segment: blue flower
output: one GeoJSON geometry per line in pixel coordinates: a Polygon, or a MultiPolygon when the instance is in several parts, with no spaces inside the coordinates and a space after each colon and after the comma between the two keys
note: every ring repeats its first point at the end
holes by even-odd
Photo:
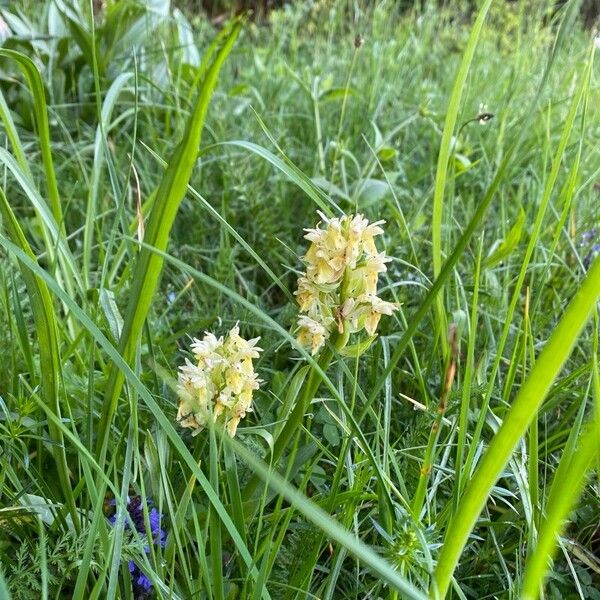
{"type": "Polygon", "coordinates": [[[595,227],[590,230],[583,233],[581,237],[581,247],[588,248],[587,252],[583,259],[583,265],[588,270],[595,257],[600,254],[600,245],[599,240],[598,231],[595,227]]]}
{"type": "Polygon", "coordinates": [[[164,549],[166,542],[166,532],[160,527],[162,515],[158,511],[156,508],[152,508],[149,513],[149,517],[150,529],[152,535],[153,543],[158,544],[164,549]]]}
{"type": "MultiPolygon", "coordinates": [[[[144,516],[144,501],[141,496],[135,495],[127,498],[127,511],[134,528],[143,540],[148,542],[144,546],[144,550],[148,555],[150,551],[150,543],[164,548],[166,544],[166,532],[161,528],[162,514],[154,507],[149,510],[148,517],[150,528],[147,532],[144,516]]],[[[153,591],[153,583],[134,560],[128,560],[128,569],[131,575],[131,581],[135,600],[143,600],[150,597],[153,591]]],[[[108,517],[109,523],[114,527],[116,523],[116,513],[108,517]]],[[[131,530],[130,520],[124,522],[124,530],[131,530]]],[[[116,505],[115,499],[110,499],[106,504],[111,507],[116,505]]],[[[152,499],[146,499],[145,504],[150,507],[153,503],[152,499]]]]}

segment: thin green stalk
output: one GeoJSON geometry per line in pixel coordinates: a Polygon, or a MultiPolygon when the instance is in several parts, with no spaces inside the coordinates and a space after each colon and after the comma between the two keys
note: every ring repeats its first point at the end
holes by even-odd
{"type": "MultiPolygon", "coordinates": [[[[221,521],[217,513],[212,506],[209,509],[210,552],[211,574],[211,578],[213,586],[213,591],[215,600],[224,600],[223,575],[223,563],[222,542],[221,521]]],[[[210,454],[210,483],[217,494],[220,487],[220,472],[219,474],[220,455],[217,444],[215,428],[211,427],[209,432],[210,454]]]]}
{"type": "MultiPolygon", "coordinates": [[[[529,530],[529,538],[530,542],[534,541],[537,534],[538,518],[540,509],[539,504],[539,430],[538,416],[536,416],[532,421],[529,430],[527,440],[528,456],[528,483],[532,514],[532,519],[529,530]]],[[[535,357],[530,346],[533,343],[532,336],[529,307],[530,303],[530,291],[527,287],[526,296],[525,311],[523,323],[523,344],[521,365],[523,381],[526,377],[529,362],[533,368],[535,361],[535,357]]]]}
{"type": "MultiPolygon", "coordinates": [[[[229,33],[206,73],[195,107],[189,119],[186,133],[174,153],[160,183],[146,230],[145,241],[158,250],[165,250],[168,245],[171,229],[180,205],[184,197],[197,157],[208,106],[222,66],[233,46],[242,26],[242,21],[238,19],[228,29],[229,33]]],[[[132,364],[143,328],[160,278],[164,259],[144,246],[138,255],[121,336],[119,340],[119,351],[128,364],[132,364]]],[[[100,464],[104,463],[108,444],[110,427],[125,380],[123,372],[113,363],[105,393],[101,419],[99,425],[97,443],[97,454],[100,464]]]]}
{"type": "Polygon", "coordinates": [[[434,421],[431,428],[428,442],[416,492],[413,500],[412,509],[412,515],[415,522],[420,521],[420,515],[425,499],[429,476],[434,464],[442,423],[447,409],[449,396],[453,385],[457,367],[458,353],[458,347],[456,325],[452,325],[449,333],[451,352],[448,358],[439,402],[434,421]]]}
{"type": "Polygon", "coordinates": [[[481,235],[473,278],[473,293],[469,325],[469,339],[467,345],[467,353],[465,370],[463,382],[459,416],[458,421],[458,434],[455,464],[455,486],[453,496],[455,505],[454,510],[458,507],[459,500],[464,486],[463,482],[468,479],[468,474],[464,473],[463,464],[464,454],[467,443],[468,416],[471,403],[471,393],[473,377],[475,344],[477,337],[478,311],[480,280],[484,236],[481,235]]]}
{"type": "Polygon", "coordinates": [[[367,546],[357,537],[351,534],[326,512],[308,499],[277,473],[272,471],[264,462],[260,460],[244,446],[235,440],[224,437],[225,443],[231,444],[239,456],[272,488],[287,499],[308,519],[325,532],[330,539],[334,540],[360,559],[362,563],[389,585],[401,592],[404,598],[419,600],[423,600],[427,597],[405,578],[400,575],[380,556],[367,546]]]}
{"type": "Polygon", "coordinates": [[[465,467],[466,472],[470,472],[487,413],[488,408],[494,388],[494,383],[502,360],[504,349],[509,338],[515,310],[521,296],[521,291],[533,253],[538,243],[544,217],[554,189],[572,131],[579,106],[585,91],[589,87],[593,54],[593,50],[584,75],[572,100],[566,120],[553,161],[550,173],[546,181],[531,234],[514,288],[507,313],[505,317],[500,340],[496,349],[496,356],[489,375],[487,388],[480,411],[480,416],[475,429],[465,467]]]}
{"type": "MultiPolygon", "coordinates": [[[[473,25],[454,84],[448,105],[437,163],[432,212],[432,249],[433,275],[436,279],[441,273],[443,249],[442,231],[444,196],[452,147],[453,137],[463,92],[482,28],[486,17],[493,0],[485,0],[473,25]]],[[[436,298],[436,313],[438,332],[446,332],[446,324],[443,299],[443,291],[436,298]]],[[[442,341],[443,349],[446,354],[445,341],[442,341]]]]}
{"type": "MultiPolygon", "coordinates": [[[[153,397],[121,355],[96,325],[74,300],[68,296],[55,279],[40,267],[34,259],[4,236],[0,234],[0,246],[23,263],[24,267],[43,280],[51,291],[63,302],[67,305],[81,325],[117,365],[156,419],[156,424],[168,439],[189,469],[193,473],[211,505],[215,507],[237,550],[242,557],[251,577],[256,581],[258,573],[247,547],[242,541],[236,528],[216,492],[183,442],[180,436],[153,397]]],[[[43,405],[49,419],[93,465],[100,481],[109,486],[119,502],[120,494],[113,484],[108,480],[104,470],[91,456],[79,440],[53,413],[47,406],[43,405]]],[[[84,579],[77,579],[80,583],[78,599],[83,597],[84,579]]],[[[90,538],[89,557],[92,551],[94,538],[90,538]]],[[[270,597],[265,589],[261,595],[266,600],[270,597]]],[[[88,569],[90,564],[88,559],[88,569]]]]}
{"type": "Polygon", "coordinates": [[[319,102],[319,78],[315,78],[314,84],[311,93],[311,98],[313,106],[317,150],[319,169],[322,175],[325,175],[326,169],[325,158],[323,146],[323,139],[320,113],[319,102]]]}
{"type": "Polygon", "coordinates": [[[357,57],[360,47],[356,43],[348,72],[346,82],[345,91],[343,96],[336,138],[336,142],[332,162],[332,166],[330,178],[331,184],[334,184],[337,163],[339,156],[341,138],[346,112],[347,102],[349,94],[349,88],[357,57]]]}
{"type": "MultiPolygon", "coordinates": [[[[284,451],[288,446],[293,436],[298,432],[305,414],[322,380],[321,372],[325,373],[333,357],[334,353],[333,347],[339,344],[343,336],[333,335],[330,343],[322,350],[317,363],[319,368],[312,367],[301,396],[296,403],[293,409],[275,440],[271,452],[266,456],[266,461],[276,466],[284,451]]],[[[254,474],[246,484],[242,492],[242,498],[245,502],[252,497],[261,479],[258,474],[254,474]]]]}

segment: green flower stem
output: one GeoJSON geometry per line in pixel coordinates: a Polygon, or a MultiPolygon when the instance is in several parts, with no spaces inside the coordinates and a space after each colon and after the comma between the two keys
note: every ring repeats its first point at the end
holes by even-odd
{"type": "MultiPolygon", "coordinates": [[[[306,382],[303,393],[294,407],[274,443],[271,451],[265,458],[265,462],[276,465],[295,434],[302,423],[303,418],[323,379],[322,373],[325,373],[330,364],[335,352],[343,348],[348,342],[349,334],[346,332],[342,334],[335,333],[331,336],[330,343],[320,353],[318,361],[312,368],[306,382]]],[[[247,483],[242,493],[242,501],[248,501],[253,495],[261,479],[258,475],[254,474],[247,483]]]]}
{"type": "Polygon", "coordinates": [[[430,474],[432,469],[438,443],[444,412],[438,410],[433,424],[430,431],[427,447],[421,468],[417,489],[412,504],[412,515],[415,522],[420,521],[420,514],[423,508],[430,474]]]}

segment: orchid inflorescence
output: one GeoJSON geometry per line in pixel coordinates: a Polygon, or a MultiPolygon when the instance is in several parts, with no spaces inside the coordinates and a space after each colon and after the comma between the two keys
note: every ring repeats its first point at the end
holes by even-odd
{"type": "Polygon", "coordinates": [[[373,238],[383,233],[382,221],[371,223],[361,214],[331,219],[319,212],[322,221],[326,224],[324,228],[306,229],[305,239],[312,243],[303,259],[307,271],[299,277],[296,295],[301,314],[298,320],[298,341],[316,354],[335,330],[342,334],[347,335],[365,330],[370,337],[375,335],[381,315],[391,315],[398,307],[394,304],[380,299],[377,295],[377,286],[379,274],[387,270],[386,264],[392,260],[383,252],[378,252],[373,238]]]}
{"type": "Polygon", "coordinates": [[[186,360],[186,364],[180,367],[179,380],[180,401],[178,410],[177,419],[182,427],[191,428],[199,432],[212,418],[215,422],[219,417],[223,417],[228,434],[233,437],[240,421],[251,409],[253,391],[258,389],[260,381],[255,373],[252,360],[258,358],[261,348],[257,347],[258,338],[246,340],[239,335],[239,328],[236,324],[224,339],[207,332],[202,340],[194,339],[191,348],[195,361],[186,360]]]}
{"type": "MultiPolygon", "coordinates": [[[[379,274],[384,273],[391,258],[377,249],[374,238],[383,233],[382,221],[371,223],[361,214],[331,218],[319,213],[326,226],[306,230],[305,238],[312,243],[303,259],[307,270],[298,278],[298,288],[295,293],[300,309],[297,336],[299,342],[316,354],[336,330],[342,340],[340,350],[346,344],[350,335],[364,330],[370,337],[367,343],[374,338],[381,316],[393,314],[397,306],[378,297],[377,288],[379,274]]],[[[194,429],[194,435],[212,421],[222,420],[229,435],[234,436],[240,421],[252,408],[252,395],[259,387],[260,381],[254,371],[253,360],[259,357],[258,338],[246,340],[240,336],[239,328],[236,324],[226,336],[218,338],[208,331],[201,340],[194,338],[191,345],[194,361],[187,360],[180,368],[178,389],[180,398],[177,419],[181,427],[194,429]]]]}

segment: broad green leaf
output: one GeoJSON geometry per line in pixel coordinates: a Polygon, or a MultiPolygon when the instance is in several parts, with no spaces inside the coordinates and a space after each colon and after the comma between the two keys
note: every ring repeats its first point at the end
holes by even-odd
{"type": "Polygon", "coordinates": [[[382,146],[377,151],[377,155],[378,159],[382,162],[388,162],[392,160],[397,157],[398,153],[396,149],[392,147],[388,146],[382,146]]]}
{"type": "Polygon", "coordinates": [[[318,98],[319,102],[326,102],[338,100],[342,100],[348,96],[356,96],[357,92],[351,88],[333,88],[325,91],[320,94],[318,98]]]}
{"type": "Polygon", "coordinates": [[[357,205],[362,209],[368,208],[380,202],[391,193],[390,189],[390,185],[387,181],[370,178],[357,180],[353,187],[352,196],[356,198],[357,205]]]}

